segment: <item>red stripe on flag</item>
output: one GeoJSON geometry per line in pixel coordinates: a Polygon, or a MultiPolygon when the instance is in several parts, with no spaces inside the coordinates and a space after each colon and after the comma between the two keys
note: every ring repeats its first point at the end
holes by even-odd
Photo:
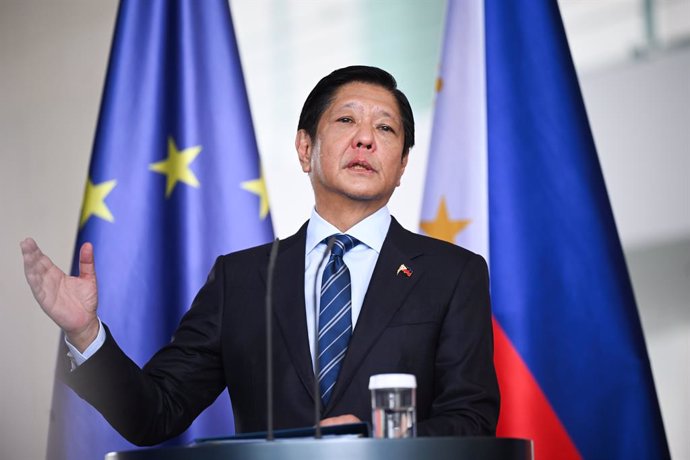
{"type": "Polygon", "coordinates": [[[501,395],[501,410],[496,435],[503,437],[515,437],[533,439],[535,460],[562,459],[560,460],[581,459],[580,454],[533,376],[501,327],[494,317],[493,322],[495,349],[494,359],[501,395]]]}

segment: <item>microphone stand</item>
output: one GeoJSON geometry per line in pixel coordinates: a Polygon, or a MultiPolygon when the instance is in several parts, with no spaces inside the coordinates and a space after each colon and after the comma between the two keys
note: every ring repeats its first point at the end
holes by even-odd
{"type": "Polygon", "coordinates": [[[315,411],[314,415],[315,427],[315,439],[322,439],[320,422],[321,414],[321,402],[319,382],[319,375],[320,371],[319,364],[319,328],[318,277],[324,263],[329,256],[336,241],[335,236],[331,236],[328,240],[326,249],[317,267],[314,279],[314,296],[313,300],[314,312],[314,337],[313,341],[314,357],[314,387],[313,389],[315,401],[315,411]]]}
{"type": "Polygon", "coordinates": [[[272,299],[273,283],[275,268],[279,245],[279,239],[277,238],[272,242],[267,271],[267,283],[265,303],[266,323],[266,359],[267,385],[266,389],[267,407],[267,429],[266,440],[270,441],[274,440],[273,414],[274,414],[273,405],[273,359],[272,352],[273,348],[272,341],[272,299]]]}

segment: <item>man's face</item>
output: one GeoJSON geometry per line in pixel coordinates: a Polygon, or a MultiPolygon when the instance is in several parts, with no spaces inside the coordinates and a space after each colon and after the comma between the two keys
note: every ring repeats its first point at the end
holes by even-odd
{"type": "Polygon", "coordinates": [[[354,81],[338,89],[332,102],[322,115],[317,127],[316,139],[312,139],[303,129],[297,133],[296,145],[303,171],[309,173],[314,191],[318,210],[325,205],[339,207],[354,204],[362,204],[375,210],[386,204],[394,190],[398,186],[407,162],[407,155],[402,159],[404,139],[403,127],[396,100],[389,91],[379,86],[354,81]]]}

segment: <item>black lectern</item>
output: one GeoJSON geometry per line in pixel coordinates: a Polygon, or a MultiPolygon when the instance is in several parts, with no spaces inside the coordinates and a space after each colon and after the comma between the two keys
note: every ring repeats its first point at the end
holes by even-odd
{"type": "Polygon", "coordinates": [[[214,442],[182,447],[145,449],[132,451],[109,453],[105,460],[310,460],[314,459],[343,460],[386,460],[390,459],[403,460],[475,460],[533,460],[532,441],[522,439],[479,437],[453,437],[398,439],[382,439],[336,437],[320,439],[284,439],[272,441],[255,440],[214,442]]]}

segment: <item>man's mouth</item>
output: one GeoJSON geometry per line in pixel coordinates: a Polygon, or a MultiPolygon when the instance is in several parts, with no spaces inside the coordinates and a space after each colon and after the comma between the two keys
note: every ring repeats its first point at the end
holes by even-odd
{"type": "Polygon", "coordinates": [[[349,163],[348,162],[347,168],[356,171],[374,171],[374,169],[367,163],[368,162],[355,160],[349,163]]]}

